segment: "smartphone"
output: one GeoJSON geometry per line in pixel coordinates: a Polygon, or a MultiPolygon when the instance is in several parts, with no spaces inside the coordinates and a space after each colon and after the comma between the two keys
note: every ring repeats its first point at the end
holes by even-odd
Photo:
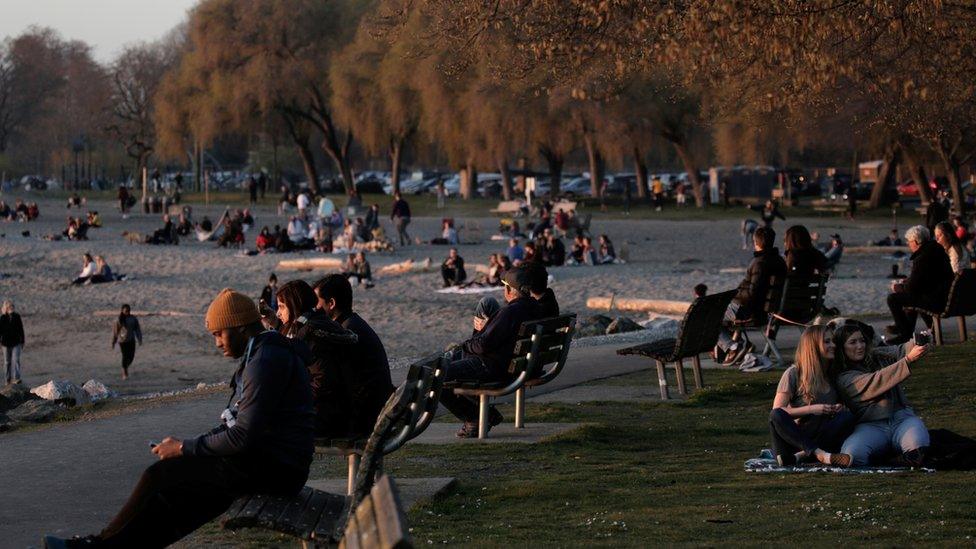
{"type": "Polygon", "coordinates": [[[151,441],[149,441],[149,445],[150,449],[153,449],[158,446],[158,443],[151,441]]]}
{"type": "Polygon", "coordinates": [[[928,344],[930,340],[930,335],[928,331],[924,330],[921,330],[914,333],[912,341],[915,345],[922,346],[928,344]]]}

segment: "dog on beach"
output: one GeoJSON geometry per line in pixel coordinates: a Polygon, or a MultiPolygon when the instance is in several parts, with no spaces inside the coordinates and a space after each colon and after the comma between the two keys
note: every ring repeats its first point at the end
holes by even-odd
{"type": "Polygon", "coordinates": [[[123,238],[130,244],[140,244],[144,242],[144,239],[142,235],[138,233],[127,231],[123,231],[122,234],[123,238]]]}

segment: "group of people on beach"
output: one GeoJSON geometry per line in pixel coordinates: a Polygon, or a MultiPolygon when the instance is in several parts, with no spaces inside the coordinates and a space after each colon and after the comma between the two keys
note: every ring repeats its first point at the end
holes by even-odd
{"type": "Polygon", "coordinates": [[[39,216],[39,208],[36,202],[32,201],[28,203],[23,200],[18,198],[15,202],[13,206],[7,205],[5,201],[0,200],[0,221],[19,221],[24,222],[36,220],[39,216]]]}
{"type": "Polygon", "coordinates": [[[83,253],[83,264],[82,269],[78,276],[71,281],[73,285],[95,284],[113,282],[127,279],[125,274],[115,274],[102,255],[93,255],[89,252],[83,253]]]}

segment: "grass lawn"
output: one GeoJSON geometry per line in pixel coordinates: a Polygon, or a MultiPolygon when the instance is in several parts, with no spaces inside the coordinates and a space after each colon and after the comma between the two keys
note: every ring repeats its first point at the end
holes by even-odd
{"type": "MultiPolygon", "coordinates": [[[[637,404],[596,402],[577,405],[528,405],[528,421],[580,422],[581,428],[535,445],[424,446],[412,443],[387,458],[386,470],[395,477],[454,476],[459,482],[448,494],[415,508],[407,515],[417,546],[448,543],[469,546],[713,545],[803,544],[821,546],[940,544],[969,546],[976,537],[976,519],[972,510],[975,472],[912,473],[895,475],[761,475],[744,473],[742,463],[769,445],[766,418],[779,373],[750,374],[705,370],[707,389],[682,402],[637,404]]],[[[965,435],[976,435],[976,375],[976,342],[940,348],[918,364],[906,387],[911,400],[929,428],[947,428],[965,435]]],[[[255,531],[225,533],[212,524],[183,542],[187,545],[296,545],[292,539],[255,531]]],[[[315,461],[312,477],[344,477],[342,462],[315,461]]],[[[598,383],[648,385],[656,383],[649,371],[598,383]]]]}

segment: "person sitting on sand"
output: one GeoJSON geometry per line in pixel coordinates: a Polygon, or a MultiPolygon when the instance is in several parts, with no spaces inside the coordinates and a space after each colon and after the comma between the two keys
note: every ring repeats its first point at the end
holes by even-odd
{"type": "Polygon", "coordinates": [[[833,340],[833,332],[825,326],[816,325],[806,328],[801,336],[795,352],[795,364],[789,367],[782,375],[778,385],[769,418],[773,454],[780,465],[792,465],[808,458],[815,459],[823,464],[849,468],[852,460],[851,455],[838,452],[842,444],[855,427],[854,415],[839,402],[839,397],[828,377],[828,371],[835,356],[836,346],[833,340]]]}
{"type": "Polygon", "coordinates": [[[255,221],[253,216],[249,208],[247,208],[242,211],[240,215],[240,220],[244,231],[247,232],[250,228],[254,226],[255,221]]]}
{"type": "Polygon", "coordinates": [[[71,209],[72,207],[81,208],[84,202],[81,196],[77,192],[73,192],[68,198],[67,203],[67,209],[71,209]]]}
{"type": "Polygon", "coordinates": [[[2,200],[0,200],[0,220],[8,221],[13,218],[13,210],[2,200]]]}
{"type": "Polygon", "coordinates": [[[371,274],[371,267],[366,257],[364,252],[360,251],[355,255],[352,274],[356,277],[360,284],[364,284],[367,289],[374,287],[374,285],[371,274]]]}
{"type": "Polygon", "coordinates": [[[93,284],[101,283],[114,282],[120,280],[124,280],[124,275],[115,275],[110,267],[102,256],[95,256],[95,271],[88,281],[93,284]]]}
{"type": "Polygon", "coordinates": [[[241,216],[236,215],[234,216],[228,216],[224,221],[224,230],[217,242],[217,247],[227,247],[231,245],[242,245],[244,241],[243,226],[241,220],[241,216]]]}
{"type": "Polygon", "coordinates": [[[102,221],[98,211],[88,211],[87,214],[87,221],[90,227],[95,228],[102,228],[102,221]]]}
{"type": "Polygon", "coordinates": [[[146,469],[128,500],[108,526],[95,536],[65,540],[52,537],[44,538],[45,547],[166,547],[225,512],[238,496],[260,493],[290,498],[296,496],[306,483],[314,451],[315,412],[306,362],[310,357],[304,346],[293,345],[281,334],[263,329],[257,308],[251,299],[227,288],[212,301],[205,318],[207,331],[211,333],[217,348],[234,361],[236,370],[230,384],[232,394],[227,408],[221,415],[221,425],[201,436],[182,440],[168,436],[151,449],[160,460],[146,469]]]}
{"type": "Polygon", "coordinates": [[[465,281],[466,277],[466,272],[464,268],[464,260],[458,253],[457,248],[451,248],[447,257],[443,262],[441,266],[441,272],[443,280],[443,287],[449,287],[459,285],[465,281]]]}
{"type": "Polygon", "coordinates": [[[531,241],[526,242],[523,248],[524,255],[521,264],[526,264],[538,262],[542,261],[541,256],[542,255],[538,253],[535,242],[530,240],[531,241]]]}
{"type": "Polygon", "coordinates": [[[430,241],[430,244],[435,245],[451,245],[453,246],[458,244],[458,235],[452,221],[448,219],[444,219],[442,222],[442,233],[441,237],[435,238],[430,241]]]}
{"type": "Polygon", "coordinates": [[[209,233],[213,231],[213,225],[211,220],[205,215],[199,225],[201,230],[209,233]]]}
{"type": "Polygon", "coordinates": [[[823,253],[814,247],[809,231],[803,225],[794,225],[787,229],[784,239],[784,258],[788,274],[803,277],[810,277],[817,273],[825,273],[827,261],[823,253]]]}
{"type": "Polygon", "coordinates": [[[486,272],[468,282],[461,285],[461,287],[465,288],[473,286],[486,287],[498,286],[501,285],[500,270],[501,267],[496,254],[490,254],[488,257],[488,268],[486,272]]]}
{"type": "Polygon", "coordinates": [[[189,217],[185,212],[181,212],[178,218],[176,226],[176,231],[179,236],[187,236],[194,232],[194,226],[189,217]]]}
{"type": "Polygon", "coordinates": [[[79,275],[72,282],[72,284],[77,285],[83,284],[89,281],[89,280],[96,272],[97,267],[94,259],[91,254],[87,252],[83,254],[83,267],[79,275]]]}
{"type": "Polygon", "coordinates": [[[16,199],[14,209],[14,216],[17,220],[22,221],[28,221],[28,207],[26,203],[21,199],[16,199]]]}
{"type": "Polygon", "coordinates": [[[909,341],[900,346],[886,346],[875,348],[873,344],[873,329],[858,321],[849,321],[835,329],[834,336],[836,351],[833,363],[834,386],[857,420],[853,433],[842,443],[841,452],[850,455],[854,466],[863,466],[878,462],[894,454],[898,465],[921,467],[931,440],[924,422],[915,414],[906,397],[901,383],[911,375],[918,360],[931,350],[931,343],[918,346],[909,341]]]}
{"type": "Polygon", "coordinates": [[[831,237],[831,242],[828,248],[824,253],[826,261],[825,268],[829,271],[835,270],[843,254],[844,248],[843,242],[839,234],[833,234],[831,237]]]}
{"type": "Polygon", "coordinates": [[[353,311],[353,290],[347,279],[337,274],[331,274],[316,282],[313,287],[318,300],[317,307],[342,327],[354,333],[357,337],[356,343],[347,348],[349,364],[354,366],[343,378],[343,392],[348,399],[339,402],[345,408],[349,422],[350,435],[354,438],[365,438],[370,434],[384,405],[394,389],[391,379],[389,362],[383,343],[369,324],[353,311]]]}
{"type": "MultiPolygon", "coordinates": [[[[529,272],[525,268],[516,267],[506,273],[503,279],[505,306],[489,320],[478,334],[466,340],[450,353],[451,360],[446,369],[444,381],[467,380],[477,380],[483,382],[498,382],[509,379],[508,365],[512,358],[519,330],[523,322],[539,319],[541,314],[539,303],[529,295],[532,282],[529,272]]],[[[477,437],[479,428],[478,419],[479,407],[475,401],[465,396],[455,395],[452,389],[446,388],[441,391],[441,404],[464,422],[456,436],[463,438],[477,437]]],[[[488,424],[484,426],[485,433],[504,419],[495,407],[491,406],[488,412],[488,424]]]]}
{"type": "Polygon", "coordinates": [[[888,236],[874,243],[877,246],[903,246],[904,244],[900,237],[897,229],[892,229],[888,236]]]}
{"type": "Polygon", "coordinates": [[[614,264],[617,260],[617,256],[613,244],[607,235],[601,234],[599,237],[599,249],[596,264],[614,264]]]}
{"type": "Polygon", "coordinates": [[[255,243],[257,249],[259,253],[266,253],[274,249],[274,240],[268,226],[263,226],[259,234],[257,235],[255,243]]]}
{"type": "Polygon", "coordinates": [[[513,265],[518,266],[524,258],[524,249],[520,246],[518,238],[511,238],[509,242],[509,246],[506,251],[506,255],[513,264],[513,265]]]}
{"type": "Polygon", "coordinates": [[[292,243],[297,246],[301,246],[306,239],[306,232],[304,224],[301,217],[292,215],[287,228],[287,236],[292,243]]]}
{"type": "Polygon", "coordinates": [[[562,266],[566,260],[566,251],[561,239],[556,236],[551,229],[544,229],[542,236],[543,244],[541,249],[543,264],[547,266],[562,266]]]}
{"type": "Polygon", "coordinates": [[[327,226],[320,226],[317,233],[314,243],[314,248],[318,251],[325,253],[332,253],[333,249],[333,240],[331,230],[331,228],[327,226]]]}
{"type": "Polygon", "coordinates": [[[369,210],[367,211],[364,223],[366,229],[371,232],[380,227],[380,218],[379,205],[375,203],[370,205],[369,210]]]}
{"type": "Polygon", "coordinates": [[[177,244],[176,240],[175,227],[169,215],[164,213],[163,218],[164,224],[162,228],[155,230],[152,236],[147,237],[146,243],[159,245],[160,244],[177,244]]]}

